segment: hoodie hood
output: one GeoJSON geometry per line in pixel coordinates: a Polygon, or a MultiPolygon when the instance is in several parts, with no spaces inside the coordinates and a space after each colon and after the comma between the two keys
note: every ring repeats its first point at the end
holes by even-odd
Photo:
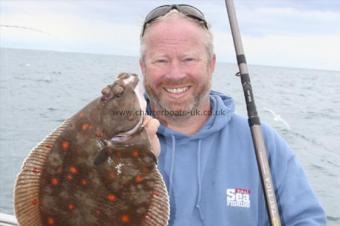
{"type": "MultiPolygon", "coordinates": [[[[211,91],[210,94],[211,110],[212,108],[211,114],[207,121],[196,133],[190,136],[180,133],[168,128],[161,124],[159,128],[157,133],[164,136],[173,136],[177,139],[200,139],[205,137],[222,129],[230,120],[235,111],[235,107],[234,102],[232,98],[221,93],[216,91],[211,91]]],[[[147,101],[147,111],[148,115],[153,115],[148,97],[146,97],[147,101]]]]}

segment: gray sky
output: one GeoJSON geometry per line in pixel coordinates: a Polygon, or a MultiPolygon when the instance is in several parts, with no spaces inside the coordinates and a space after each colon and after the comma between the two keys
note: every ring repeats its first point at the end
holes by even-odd
{"type": "MultiPolygon", "coordinates": [[[[178,3],[178,1],[148,0],[98,0],[94,1],[80,0],[37,0],[33,1],[9,0],[0,0],[0,47],[39,49],[45,49],[61,51],[98,53],[139,56],[139,33],[144,17],[150,10],[159,5],[164,4],[178,3]]],[[[249,64],[340,70],[340,1],[336,0],[234,0],[246,55],[249,64]]],[[[235,62],[235,55],[223,0],[202,0],[190,1],[186,0],[180,2],[194,5],[203,11],[213,30],[217,60],[225,62],[235,62]]]]}

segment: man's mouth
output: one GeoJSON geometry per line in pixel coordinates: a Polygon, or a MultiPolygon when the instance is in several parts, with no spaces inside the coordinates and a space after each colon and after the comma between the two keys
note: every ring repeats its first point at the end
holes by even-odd
{"type": "Polygon", "coordinates": [[[182,94],[189,90],[190,86],[185,86],[187,87],[183,87],[169,88],[164,88],[165,91],[171,94],[182,94]]]}

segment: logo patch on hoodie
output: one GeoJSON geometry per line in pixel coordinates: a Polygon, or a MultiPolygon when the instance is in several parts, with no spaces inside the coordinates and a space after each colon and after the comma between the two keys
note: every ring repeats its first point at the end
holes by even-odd
{"type": "Polygon", "coordinates": [[[250,189],[240,188],[230,188],[226,189],[226,202],[227,206],[234,207],[250,208],[250,189]]]}

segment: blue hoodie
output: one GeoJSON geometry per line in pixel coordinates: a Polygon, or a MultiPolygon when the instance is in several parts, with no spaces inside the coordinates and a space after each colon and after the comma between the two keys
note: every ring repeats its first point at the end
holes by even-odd
{"type": "MultiPolygon", "coordinates": [[[[171,209],[169,225],[182,226],[240,226],[269,225],[263,192],[258,170],[251,134],[247,119],[241,117],[234,113],[234,104],[232,99],[220,93],[212,91],[210,97],[213,113],[201,129],[191,136],[184,135],[161,125],[158,131],[158,135],[161,145],[161,152],[158,162],[158,166],[163,176],[169,192],[171,209]]],[[[274,185],[283,226],[297,225],[302,226],[326,225],[324,212],[314,194],[301,167],[296,158],[286,143],[277,133],[267,126],[262,126],[274,185]]],[[[150,114],[150,106],[148,108],[150,114]]]]}

